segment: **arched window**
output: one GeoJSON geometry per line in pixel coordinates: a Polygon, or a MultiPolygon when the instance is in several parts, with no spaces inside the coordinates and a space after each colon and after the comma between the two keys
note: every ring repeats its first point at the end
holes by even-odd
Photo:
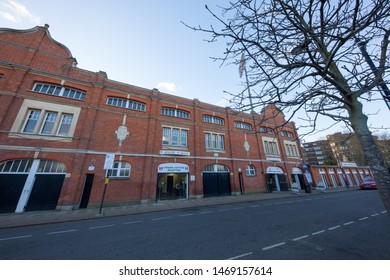
{"type": "Polygon", "coordinates": [[[123,178],[127,178],[130,177],[131,170],[131,166],[128,162],[122,161],[115,161],[113,165],[113,168],[107,171],[107,177],[123,178]]]}
{"type": "Polygon", "coordinates": [[[219,164],[210,164],[212,165],[208,165],[204,168],[203,172],[229,172],[229,170],[226,166],[219,164]]]}
{"type": "Polygon", "coordinates": [[[252,165],[247,165],[246,168],[246,176],[255,176],[256,174],[255,167],[252,165]]]}

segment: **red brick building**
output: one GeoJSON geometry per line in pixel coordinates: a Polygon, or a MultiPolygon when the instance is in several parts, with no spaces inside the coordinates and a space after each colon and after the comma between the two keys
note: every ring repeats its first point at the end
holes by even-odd
{"type": "Polygon", "coordinates": [[[105,72],[94,72],[77,68],[77,62],[68,48],[52,39],[47,26],[24,30],[0,29],[0,212],[14,212],[55,209],[60,210],[93,207],[100,204],[106,176],[110,178],[107,187],[104,205],[113,205],[154,202],[166,199],[186,199],[222,195],[271,191],[287,191],[294,181],[303,189],[304,181],[300,164],[302,157],[294,123],[289,123],[277,129],[286,120],[281,112],[275,116],[275,105],[266,106],[261,114],[240,113],[231,109],[166,94],[155,89],[147,89],[108,79],[105,72]],[[104,168],[111,160],[115,161],[108,171],[104,168]]]}

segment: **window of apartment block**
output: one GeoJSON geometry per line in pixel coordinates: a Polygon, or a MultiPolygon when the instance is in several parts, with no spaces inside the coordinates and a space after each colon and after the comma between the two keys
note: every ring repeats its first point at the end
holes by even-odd
{"type": "Polygon", "coordinates": [[[175,117],[179,118],[190,119],[190,113],[183,110],[171,108],[164,107],[163,109],[162,107],[161,114],[163,115],[175,117]]]}
{"type": "Polygon", "coordinates": [[[208,132],[206,132],[205,135],[206,149],[211,150],[224,150],[224,136],[223,134],[208,132]]]}
{"type": "Polygon", "coordinates": [[[207,123],[211,123],[216,124],[224,125],[224,119],[222,118],[210,115],[203,115],[202,117],[202,121],[207,123]]]}
{"type": "Polygon", "coordinates": [[[86,96],[85,92],[80,90],[70,88],[59,85],[50,84],[44,83],[35,83],[33,89],[34,92],[38,92],[40,93],[58,96],[60,96],[73,99],[81,100],[85,100],[85,96],[86,96]]]}
{"type": "Polygon", "coordinates": [[[188,129],[179,128],[171,127],[163,127],[163,131],[162,142],[163,146],[187,147],[188,131],[188,129]]]}
{"type": "Polygon", "coordinates": [[[255,176],[256,174],[255,167],[252,165],[247,165],[246,168],[246,176],[255,176]]]}
{"type": "Polygon", "coordinates": [[[58,140],[58,137],[64,137],[69,138],[73,136],[81,108],[70,106],[31,100],[24,100],[13,125],[10,132],[11,137],[35,138],[51,140],[58,140]]]}
{"type": "Polygon", "coordinates": [[[234,122],[234,127],[247,130],[252,130],[252,125],[248,123],[237,121],[234,122]]]}
{"type": "Polygon", "coordinates": [[[263,137],[263,144],[264,150],[266,155],[280,155],[280,151],[279,150],[278,145],[275,138],[263,137]]]}
{"type": "Polygon", "coordinates": [[[146,111],[146,104],[133,100],[121,98],[113,97],[108,97],[107,100],[107,105],[124,108],[132,110],[141,111],[146,111]]]}

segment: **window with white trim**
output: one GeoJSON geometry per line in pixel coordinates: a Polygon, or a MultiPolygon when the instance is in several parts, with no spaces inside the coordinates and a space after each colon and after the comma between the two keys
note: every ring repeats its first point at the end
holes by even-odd
{"type": "Polygon", "coordinates": [[[60,96],[73,99],[80,100],[85,100],[86,93],[83,91],[62,86],[58,85],[43,83],[35,83],[35,84],[32,91],[50,95],[60,96]]]}
{"type": "Polygon", "coordinates": [[[118,178],[129,178],[130,176],[131,170],[131,166],[128,162],[122,161],[114,161],[112,169],[107,170],[107,177],[113,178],[111,177],[118,178]]]}
{"type": "Polygon", "coordinates": [[[287,157],[299,157],[299,153],[295,142],[285,140],[284,143],[287,157]]]}
{"type": "Polygon", "coordinates": [[[162,145],[165,146],[186,147],[187,147],[188,133],[188,129],[179,128],[173,127],[163,127],[162,145]]]}
{"type": "Polygon", "coordinates": [[[216,116],[208,115],[203,115],[202,117],[202,121],[207,123],[211,123],[215,124],[224,125],[224,119],[216,116]]]}
{"type": "Polygon", "coordinates": [[[215,133],[209,132],[205,132],[205,137],[206,149],[211,150],[224,150],[224,134],[215,133]]]}
{"type": "Polygon", "coordinates": [[[17,137],[52,140],[71,141],[70,137],[73,136],[81,109],[77,107],[60,104],[51,103],[25,99],[20,109],[10,132],[10,137],[17,137]],[[25,136],[21,136],[22,133],[25,136]]]}
{"type": "Polygon", "coordinates": [[[163,115],[175,117],[179,118],[190,119],[190,113],[183,110],[171,108],[165,107],[163,107],[161,111],[162,116],[163,115]]]}
{"type": "Polygon", "coordinates": [[[234,127],[247,130],[252,130],[252,125],[248,123],[244,122],[236,121],[234,123],[234,127]]]}
{"type": "Polygon", "coordinates": [[[146,104],[133,100],[121,98],[113,97],[108,97],[107,99],[107,103],[105,104],[112,106],[124,108],[132,110],[141,111],[146,111],[146,104]]]}
{"type": "Polygon", "coordinates": [[[57,136],[69,136],[70,127],[73,119],[73,115],[64,113],[33,109],[29,109],[28,113],[23,126],[22,131],[23,133],[34,134],[46,135],[57,136]],[[40,117],[44,115],[44,118],[40,117]]]}
{"type": "Polygon", "coordinates": [[[246,176],[255,176],[256,174],[255,167],[252,165],[247,165],[246,168],[246,176]]]}
{"type": "Polygon", "coordinates": [[[263,144],[264,150],[266,155],[275,155],[279,156],[280,154],[280,153],[276,139],[267,137],[263,137],[263,144]]]}

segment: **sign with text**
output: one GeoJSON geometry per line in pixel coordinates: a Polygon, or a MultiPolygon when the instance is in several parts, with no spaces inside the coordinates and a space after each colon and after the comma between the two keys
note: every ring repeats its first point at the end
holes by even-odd
{"type": "Polygon", "coordinates": [[[110,169],[114,168],[113,167],[115,155],[114,153],[109,153],[107,154],[106,155],[104,166],[104,168],[105,170],[110,169]]]}

